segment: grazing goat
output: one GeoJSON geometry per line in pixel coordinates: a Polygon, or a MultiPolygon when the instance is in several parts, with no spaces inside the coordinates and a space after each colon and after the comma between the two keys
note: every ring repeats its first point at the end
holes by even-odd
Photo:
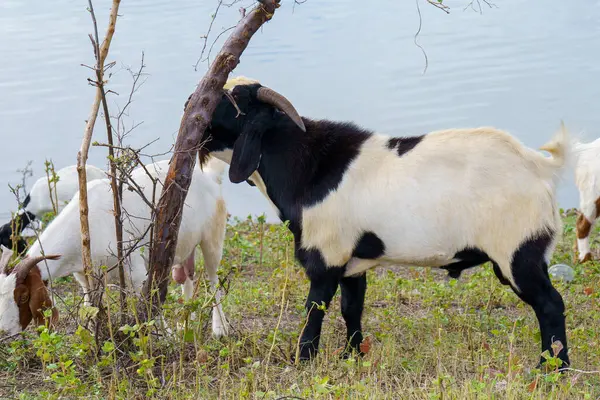
{"type": "Polygon", "coordinates": [[[574,142],[574,152],[577,156],[577,161],[575,171],[575,181],[579,191],[580,201],[580,212],[578,216],[576,226],[578,258],[580,262],[585,262],[592,259],[592,255],[589,240],[590,233],[595,221],[600,215],[600,137],[594,141],[589,143],[574,142]]]}
{"type": "Polygon", "coordinates": [[[542,350],[551,351],[552,341],[561,341],[564,348],[558,355],[565,365],[569,365],[563,300],[548,276],[547,268],[561,225],[555,194],[556,179],[570,150],[565,128],[541,149],[551,152],[551,158],[526,147],[509,134],[493,128],[457,129],[438,131],[416,137],[392,137],[374,133],[350,123],[303,118],[282,95],[254,81],[241,77],[229,81],[202,140],[201,161],[210,154],[230,164],[229,177],[234,184],[250,179],[275,207],[282,221],[287,221],[295,239],[295,255],[303,266],[311,284],[306,306],[308,319],[300,340],[300,359],[311,359],[317,352],[324,313],[337,289],[341,285],[341,311],[346,323],[349,349],[360,353],[362,314],[366,289],[366,270],[378,265],[397,265],[443,267],[454,272],[490,261],[498,278],[534,309],[540,325],[542,350]]]}
{"type": "MultiPolygon", "coordinates": [[[[222,175],[226,164],[214,158],[202,171],[198,165],[194,169],[192,179],[183,209],[172,273],[177,283],[183,283],[183,294],[187,301],[193,295],[194,256],[197,245],[200,245],[205,262],[205,268],[213,290],[218,284],[217,270],[221,260],[226,226],[227,212],[221,190],[222,175]]],[[[23,276],[32,276],[31,282],[44,281],[73,274],[83,289],[86,303],[89,304],[89,293],[98,289],[98,281],[91,277],[89,287],[85,278],[81,258],[81,249],[78,191],[71,201],[41,234],[39,239],[31,245],[27,253],[28,258],[43,254],[60,254],[60,259],[46,261],[48,266],[28,264],[29,271],[19,272],[23,276]]],[[[103,265],[110,267],[117,263],[112,191],[109,179],[98,179],[87,183],[92,262],[95,267],[103,265]]],[[[121,203],[123,211],[123,242],[142,243],[148,242],[151,208],[136,191],[124,190],[121,203]]],[[[153,183],[146,171],[159,180],[154,197],[159,197],[169,166],[167,160],[134,169],[130,178],[142,191],[146,199],[153,201],[153,183]]],[[[0,276],[0,306],[0,329],[13,333],[25,328],[27,324],[17,324],[12,316],[6,313],[7,304],[12,302],[15,281],[5,274],[0,276]]],[[[147,263],[140,248],[131,253],[125,263],[126,281],[136,292],[140,292],[147,277],[147,263]]],[[[227,322],[220,303],[220,290],[216,290],[216,302],[212,314],[212,329],[215,336],[227,334],[227,322]]],[[[118,271],[114,268],[106,274],[109,281],[118,281],[118,271]]]]}
{"type": "MultiPolygon", "coordinates": [[[[19,254],[23,253],[27,248],[27,244],[25,240],[20,237],[24,229],[30,225],[34,220],[41,220],[44,215],[54,209],[53,205],[53,201],[57,202],[56,206],[59,214],[67,203],[79,189],[78,182],[78,176],[76,165],[70,165],[59,170],[55,173],[59,179],[56,183],[56,192],[53,191],[54,200],[50,198],[50,192],[49,188],[48,177],[42,177],[37,180],[23,202],[23,208],[15,215],[11,221],[0,227],[0,244],[11,249],[13,248],[13,227],[16,227],[16,234],[19,238],[16,245],[16,249],[19,254]]],[[[103,170],[91,165],[86,165],[86,176],[88,182],[97,179],[105,178],[106,174],[103,170]]]]}
{"type": "Polygon", "coordinates": [[[50,255],[34,257],[26,257],[9,272],[8,265],[13,253],[12,250],[0,245],[2,253],[0,259],[0,332],[4,331],[14,335],[20,331],[19,326],[24,330],[33,318],[38,326],[44,324],[45,320],[42,309],[52,309],[52,315],[49,323],[54,324],[59,315],[54,307],[46,286],[47,282],[41,278],[40,269],[35,265],[45,259],[58,259],[60,255],[50,255]]]}

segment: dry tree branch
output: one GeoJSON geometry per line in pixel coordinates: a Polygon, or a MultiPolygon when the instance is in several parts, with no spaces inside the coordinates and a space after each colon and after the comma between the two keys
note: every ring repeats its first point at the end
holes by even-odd
{"type": "MultiPolygon", "coordinates": [[[[113,204],[117,252],[119,278],[119,282],[121,289],[125,289],[125,278],[123,260],[123,229],[121,215],[122,186],[117,184],[117,172],[116,161],[113,146],[113,136],[106,96],[103,85],[99,85],[102,97],[102,102],[106,125],[109,157],[110,171],[110,179],[113,198],[113,204]]],[[[120,302],[121,310],[125,310],[126,306],[126,295],[124,290],[120,290],[120,302]]],[[[100,70],[96,70],[99,81],[101,78],[100,70]]],[[[124,320],[121,321],[124,325],[124,320]]]]}
{"type": "Polygon", "coordinates": [[[96,93],[85,129],[82,144],[77,156],[77,168],[79,180],[79,188],[80,194],[79,198],[80,208],[81,237],[82,245],[82,257],[85,279],[89,286],[89,276],[92,266],[90,244],[90,236],[88,216],[87,187],[86,164],[90,145],[94,127],[103,95],[103,78],[105,70],[104,62],[107,56],[112,38],[114,34],[120,0],[113,0],[106,34],[101,46],[99,44],[97,24],[93,7],[92,1],[88,0],[89,10],[93,21],[95,36],[95,40],[92,40],[96,57],[96,62],[95,69],[97,77],[97,82],[96,93]]]}
{"type": "MultiPolygon", "coordinates": [[[[203,60],[202,58],[205,52],[208,38],[212,30],[213,24],[217,17],[219,11],[222,6],[230,7],[239,2],[241,0],[234,0],[230,3],[224,3],[223,0],[219,0],[215,12],[211,16],[211,21],[208,29],[206,34],[200,37],[204,40],[201,53],[193,67],[194,67],[194,71],[197,71],[198,65],[202,62],[206,61],[210,55],[210,51],[209,49],[209,54],[206,59],[203,60]]],[[[232,27],[220,33],[212,44],[210,49],[213,47],[215,43],[222,34],[227,31],[234,28],[232,27]]],[[[246,15],[242,15],[243,18],[246,15]]]]}
{"type": "Polygon", "coordinates": [[[204,40],[203,46],[201,52],[201,53],[195,65],[194,66],[194,71],[197,71],[197,68],[201,61],[206,48],[208,37],[209,36],[212,29],[213,24],[216,19],[217,16],[220,8],[223,2],[223,0],[219,0],[219,1],[214,14],[212,16],[207,33],[202,37],[204,40]]]}
{"type": "Polygon", "coordinates": [[[225,33],[235,28],[235,26],[231,26],[231,27],[224,29],[214,40],[210,47],[206,58],[203,60],[201,61],[209,61],[210,59],[210,55],[214,46],[220,37],[225,33]]]}
{"type": "Polygon", "coordinates": [[[428,3],[439,9],[443,11],[447,14],[449,14],[450,7],[444,4],[443,3],[442,1],[434,0],[426,0],[428,3]]]}
{"type": "MultiPolygon", "coordinates": [[[[124,268],[124,262],[131,252],[131,251],[124,255],[123,244],[123,224],[121,204],[123,189],[122,181],[118,183],[117,168],[117,158],[115,155],[113,143],[113,132],[105,93],[103,84],[99,86],[102,93],[102,101],[107,131],[107,136],[109,157],[111,189],[113,197],[113,208],[114,212],[116,241],[117,252],[116,256],[118,260],[116,266],[118,268],[119,278],[120,307],[123,312],[121,315],[121,323],[125,325],[126,295],[125,287],[126,288],[124,268]]],[[[145,66],[144,61],[144,53],[142,52],[140,68],[136,74],[129,70],[134,79],[126,104],[117,116],[117,136],[119,122],[122,122],[123,115],[132,102],[132,97],[139,88],[138,81],[142,75],[142,71],[145,66]]],[[[96,71],[98,81],[101,82],[102,78],[99,68],[96,71]]],[[[122,170],[119,170],[120,176],[126,176],[122,170]]],[[[122,142],[122,137],[118,137],[119,142],[122,142]]],[[[138,162],[140,157],[137,157],[138,162]]]]}
{"type": "Polygon", "coordinates": [[[473,11],[478,12],[481,14],[484,12],[482,12],[482,8],[481,1],[482,1],[490,8],[497,8],[499,7],[495,4],[487,0],[471,0],[469,4],[468,4],[464,7],[463,11],[470,7],[473,11]],[[477,4],[478,10],[474,5],[477,4]]]}
{"type": "Polygon", "coordinates": [[[191,180],[198,150],[201,145],[204,132],[221,97],[223,87],[231,71],[237,66],[241,55],[248,45],[250,39],[264,23],[270,20],[279,5],[279,0],[261,0],[259,5],[253,9],[239,22],[191,96],[184,112],[169,169],[157,207],[156,222],[150,259],[150,268],[144,289],[144,296],[150,306],[149,313],[153,314],[156,310],[155,306],[162,304],[166,298],[169,268],[173,261],[181,218],[181,212],[191,180]],[[158,287],[158,297],[153,291],[158,287]]]}
{"type": "MultiPolygon", "coordinates": [[[[419,3],[420,0],[415,0],[418,14],[419,18],[419,25],[417,31],[414,36],[414,43],[422,52],[424,56],[425,60],[425,67],[423,73],[424,74],[426,73],[428,66],[428,58],[424,48],[416,41],[421,31],[422,27],[422,16],[419,3]]],[[[498,7],[493,3],[488,0],[471,0],[469,4],[467,4],[463,11],[470,7],[475,11],[477,11],[474,6],[475,2],[479,6],[479,10],[480,14],[482,13],[481,2],[482,1],[490,7],[498,7]]],[[[450,13],[450,7],[443,3],[443,0],[425,0],[426,2],[448,14],[450,13]]]]}

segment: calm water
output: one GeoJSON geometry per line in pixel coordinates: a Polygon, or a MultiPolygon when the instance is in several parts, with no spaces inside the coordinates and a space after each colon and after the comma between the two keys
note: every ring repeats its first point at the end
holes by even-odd
{"type": "MultiPolygon", "coordinates": [[[[390,134],[420,134],[439,128],[492,125],[508,130],[529,146],[540,147],[556,130],[562,117],[570,129],[588,140],[600,134],[600,1],[548,0],[542,5],[525,0],[497,1],[498,9],[483,8],[483,14],[464,8],[468,0],[448,1],[453,10],[449,16],[420,0],[424,26],[418,40],[429,56],[429,69],[423,74],[425,63],[421,50],[412,41],[419,24],[415,1],[310,0],[292,10],[292,1],[285,0],[273,19],[254,37],[235,73],[256,78],[286,95],[303,115],[353,121],[370,128],[390,134]]],[[[93,31],[85,0],[28,1],[0,0],[0,133],[2,140],[0,168],[0,215],[3,221],[15,206],[7,185],[19,181],[17,170],[33,159],[34,179],[42,175],[44,159],[51,158],[58,168],[74,163],[95,91],[85,80],[91,73],[80,64],[93,64],[93,56],[87,35],[93,31]]],[[[178,0],[123,0],[109,59],[117,62],[109,87],[122,95],[111,97],[111,105],[123,104],[131,83],[124,65],[138,66],[142,50],[145,54],[147,80],[135,97],[127,124],[143,122],[132,134],[128,142],[135,146],[160,138],[147,151],[151,153],[165,152],[175,140],[184,102],[207,68],[206,62],[193,71],[216,1],[178,0]]],[[[266,212],[272,221],[275,215],[255,188],[226,183],[229,212],[241,216],[266,212]]],[[[239,6],[252,6],[249,2],[221,8],[209,44],[222,29],[236,24],[239,6]]],[[[562,207],[576,206],[578,199],[570,172],[559,190],[559,201],[562,207]]],[[[104,33],[110,1],[95,1],[101,37],[104,33]]],[[[105,149],[91,148],[89,162],[103,168],[106,164],[105,149]]],[[[95,140],[105,140],[102,124],[97,124],[95,140]]],[[[227,34],[217,42],[217,50],[227,34]]]]}

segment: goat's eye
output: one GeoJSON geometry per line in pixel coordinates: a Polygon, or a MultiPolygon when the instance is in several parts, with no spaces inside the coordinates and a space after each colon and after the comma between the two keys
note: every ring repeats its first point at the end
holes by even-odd
{"type": "Polygon", "coordinates": [[[25,304],[28,302],[30,297],[28,292],[24,293],[23,293],[19,296],[19,300],[18,300],[20,305],[25,304]]]}

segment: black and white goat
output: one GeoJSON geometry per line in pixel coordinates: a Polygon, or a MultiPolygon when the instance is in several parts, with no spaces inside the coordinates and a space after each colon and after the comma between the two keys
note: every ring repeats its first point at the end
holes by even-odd
{"type": "MultiPolygon", "coordinates": [[[[11,221],[0,227],[0,244],[10,249],[13,249],[13,227],[17,228],[16,236],[20,236],[27,227],[35,220],[40,221],[45,214],[53,210],[53,201],[50,197],[50,186],[48,182],[48,177],[44,176],[36,180],[23,202],[23,207],[19,212],[15,214],[11,221]]],[[[78,182],[78,176],[76,165],[72,165],[63,168],[57,171],[58,182],[56,182],[56,192],[54,192],[54,184],[52,184],[52,195],[55,196],[56,206],[59,213],[63,210],[66,204],[79,189],[78,182]]],[[[97,179],[101,179],[106,177],[106,173],[102,170],[92,165],[86,165],[86,174],[88,182],[97,179]]],[[[17,242],[16,249],[19,254],[23,253],[27,247],[27,243],[22,237],[17,242]]]]}
{"type": "Polygon", "coordinates": [[[575,142],[574,148],[574,152],[577,156],[577,161],[575,169],[575,182],[579,192],[580,201],[579,214],[576,225],[578,258],[580,262],[585,262],[592,259],[592,255],[589,240],[590,234],[595,221],[600,215],[600,138],[588,143],[575,142]]]}
{"type": "MultiPolygon", "coordinates": [[[[86,303],[90,304],[88,293],[97,289],[97,280],[91,279],[89,288],[83,272],[80,233],[79,194],[78,190],[70,202],[47,227],[26,253],[27,257],[34,260],[43,254],[59,254],[61,259],[49,259],[46,266],[28,262],[11,273],[0,271],[0,330],[14,333],[26,328],[29,321],[18,316],[22,313],[16,295],[19,285],[28,284],[47,293],[46,285],[39,283],[73,274],[83,289],[86,303]],[[28,322],[19,324],[18,320],[28,322]]],[[[222,175],[226,164],[214,158],[202,171],[199,166],[195,167],[183,210],[172,272],[175,281],[183,285],[183,296],[187,300],[193,296],[194,260],[196,246],[200,246],[205,263],[205,270],[213,290],[218,283],[217,270],[221,260],[227,219],[227,212],[221,189],[222,175]]],[[[97,179],[87,184],[92,261],[94,267],[109,266],[117,264],[112,192],[109,179],[97,179]]],[[[123,228],[124,241],[146,243],[148,239],[151,209],[137,192],[124,190],[121,203],[124,211],[123,228]]],[[[153,183],[145,170],[163,183],[168,170],[169,159],[134,169],[131,175],[131,181],[141,188],[146,199],[152,199],[153,183]]],[[[126,263],[126,281],[139,294],[147,275],[147,263],[142,254],[142,249],[132,252],[126,263]]],[[[227,333],[227,322],[220,303],[220,290],[216,290],[212,317],[213,335],[220,336],[227,333]]],[[[107,274],[109,281],[118,282],[118,271],[114,269],[107,274]]],[[[156,199],[160,194],[162,183],[158,183],[156,190],[156,199]]],[[[47,294],[38,298],[50,299],[47,294]]]]}
{"type": "Polygon", "coordinates": [[[558,355],[565,364],[569,364],[563,300],[550,281],[547,270],[557,236],[561,231],[561,222],[555,198],[555,181],[569,151],[567,133],[564,129],[542,148],[552,154],[550,158],[524,146],[512,136],[495,128],[451,129],[414,137],[392,137],[374,133],[350,123],[302,118],[284,96],[254,81],[241,77],[229,80],[204,137],[200,157],[215,156],[230,164],[229,177],[234,184],[250,179],[272,203],[295,237],[295,253],[311,282],[306,305],[308,320],[300,341],[300,359],[310,359],[318,349],[324,312],[320,305],[329,306],[339,284],[341,288],[341,311],[347,325],[347,338],[350,348],[359,352],[362,339],[361,319],[367,283],[365,271],[377,265],[397,265],[443,267],[451,271],[457,271],[491,261],[497,277],[534,309],[540,325],[542,350],[551,350],[552,341],[560,341],[565,348],[558,355]]]}

